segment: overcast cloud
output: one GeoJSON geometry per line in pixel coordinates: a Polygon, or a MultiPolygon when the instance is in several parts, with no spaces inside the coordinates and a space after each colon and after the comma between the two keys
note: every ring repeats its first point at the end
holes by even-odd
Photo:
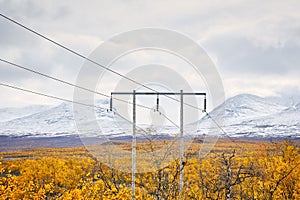
{"type": "MultiPolygon", "coordinates": [[[[71,1],[5,0],[0,0],[0,13],[12,18],[87,56],[102,42],[121,32],[147,27],[156,27],[174,30],[184,34],[196,41],[206,50],[215,63],[223,80],[226,96],[229,97],[241,93],[251,93],[263,96],[281,94],[299,97],[296,93],[300,91],[300,2],[296,0],[282,1],[233,1],[191,1],[187,2],[170,0],[164,1],[71,1]]],[[[48,42],[37,37],[32,34],[0,17],[0,57],[74,83],[78,73],[83,63],[83,60],[48,42]]],[[[0,67],[0,82],[7,83],[49,93],[67,98],[72,98],[73,89],[69,87],[62,87],[62,85],[14,68],[1,62],[0,67]]],[[[48,99],[18,92],[0,87],[0,107],[11,106],[18,106],[33,103],[58,103],[48,99]]]]}

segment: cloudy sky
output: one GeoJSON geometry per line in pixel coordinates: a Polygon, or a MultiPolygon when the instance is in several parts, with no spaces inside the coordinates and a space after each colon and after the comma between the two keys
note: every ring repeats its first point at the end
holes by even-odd
{"type": "MultiPolygon", "coordinates": [[[[300,92],[300,4],[299,0],[281,1],[277,0],[269,1],[243,1],[239,0],[219,1],[177,1],[171,0],[155,1],[76,1],[0,0],[0,12],[5,15],[87,56],[104,41],[119,33],[147,27],[163,28],[179,32],[191,38],[203,47],[215,64],[223,81],[226,98],[242,93],[250,93],[262,96],[279,95],[293,96],[298,99],[300,92]]],[[[75,82],[79,71],[84,62],[81,58],[75,56],[0,17],[0,58],[5,59],[71,82],[75,82]]],[[[74,88],[65,86],[21,70],[0,62],[0,82],[14,85],[66,98],[72,98],[74,88]]],[[[21,106],[34,103],[50,104],[58,102],[49,99],[19,92],[8,88],[0,87],[0,107],[13,106],[21,106]]]]}

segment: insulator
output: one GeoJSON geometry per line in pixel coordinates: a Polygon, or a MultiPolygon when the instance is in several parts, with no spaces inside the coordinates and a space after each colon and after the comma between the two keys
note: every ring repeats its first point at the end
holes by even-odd
{"type": "Polygon", "coordinates": [[[204,111],[202,112],[206,112],[206,97],[205,95],[204,102],[204,111]]]}
{"type": "Polygon", "coordinates": [[[110,98],[110,111],[112,111],[112,95],[110,98]]]}
{"type": "Polygon", "coordinates": [[[158,112],[159,108],[159,95],[157,93],[157,102],[156,109],[158,112]]]}

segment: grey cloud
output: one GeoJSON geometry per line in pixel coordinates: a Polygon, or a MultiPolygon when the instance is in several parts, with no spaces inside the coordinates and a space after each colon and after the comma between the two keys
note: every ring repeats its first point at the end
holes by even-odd
{"type": "Polygon", "coordinates": [[[0,65],[0,78],[1,82],[8,82],[13,81],[11,82],[17,81],[17,82],[21,80],[23,81],[25,78],[25,80],[29,78],[33,78],[35,76],[29,73],[24,73],[24,71],[18,70],[15,68],[13,68],[8,65],[1,62],[0,65]]]}
{"type": "Polygon", "coordinates": [[[8,1],[2,0],[4,1],[0,1],[0,6],[1,8],[5,8],[5,12],[10,14],[19,19],[24,19],[24,18],[36,20],[47,19],[57,19],[61,17],[65,16],[69,13],[69,9],[68,8],[64,3],[60,3],[56,1],[51,1],[47,0],[43,1],[29,0],[22,1],[16,0],[8,1]]]}
{"type": "Polygon", "coordinates": [[[299,87],[295,86],[287,86],[282,88],[276,93],[278,94],[282,97],[292,98],[293,97],[296,102],[296,103],[300,103],[300,85],[299,87]]]}
{"type": "Polygon", "coordinates": [[[37,44],[38,42],[35,37],[31,34],[19,27],[13,24],[2,18],[0,18],[0,39],[1,49],[7,48],[12,46],[20,48],[25,47],[29,47],[37,44]]]}
{"type": "Polygon", "coordinates": [[[267,98],[277,103],[287,106],[292,106],[300,103],[300,87],[294,86],[287,86],[280,88],[276,93],[275,92],[276,96],[271,96],[267,98]]]}
{"type": "MultiPolygon", "coordinates": [[[[52,46],[46,45],[43,48],[42,45],[36,45],[31,48],[22,48],[17,50],[18,52],[16,58],[10,58],[9,56],[5,56],[5,51],[9,51],[8,47],[4,50],[0,49],[1,58],[15,63],[17,64],[40,72],[46,74],[66,80],[71,82],[75,80],[77,74],[79,69],[82,64],[82,59],[63,50],[52,46]]],[[[0,80],[11,81],[18,83],[22,82],[27,79],[44,80],[45,78],[39,75],[31,73],[7,64],[0,62],[0,80]]],[[[55,82],[52,83],[55,84],[55,82]]]]}
{"type": "MultiPolygon", "coordinates": [[[[266,74],[279,74],[289,76],[289,74],[300,74],[300,43],[299,39],[300,31],[300,15],[298,11],[299,1],[274,1],[270,2],[254,1],[228,1],[219,3],[193,1],[189,2],[171,1],[145,1],[141,2],[133,1],[91,1],[87,2],[77,1],[39,1],[33,0],[21,1],[11,0],[13,1],[0,0],[0,12],[64,44],[87,55],[90,50],[99,44],[84,45],[84,38],[81,42],[79,36],[107,39],[118,33],[134,29],[146,27],[157,27],[173,29],[188,35],[193,39],[201,41],[203,46],[217,57],[220,70],[228,76],[237,77],[241,74],[261,75],[266,74]]],[[[10,50],[17,51],[15,56],[8,57],[12,61],[70,81],[75,79],[83,60],[45,41],[1,18],[0,19],[0,57],[6,56],[10,50]]],[[[0,79],[19,83],[28,79],[44,80],[37,76],[14,70],[0,63],[0,79]]],[[[50,87],[52,83],[48,86],[40,86],[45,88],[50,87]]]]}
{"type": "Polygon", "coordinates": [[[246,38],[236,37],[227,35],[227,36],[217,38],[207,43],[207,48],[212,49],[218,58],[220,63],[223,67],[223,73],[230,74],[248,73],[253,74],[258,74],[262,75],[267,73],[268,74],[285,74],[298,72],[300,75],[300,45],[291,40],[287,41],[283,44],[278,41],[279,46],[277,47],[270,46],[266,47],[257,46],[255,40],[250,40],[246,38]]]}
{"type": "Polygon", "coordinates": [[[6,0],[0,2],[0,4],[1,8],[5,8],[7,12],[8,12],[14,15],[15,16],[22,17],[26,16],[27,17],[38,17],[44,14],[43,9],[38,6],[39,5],[33,2],[35,1],[30,0],[22,1],[24,2],[18,1],[4,1],[6,0]]]}

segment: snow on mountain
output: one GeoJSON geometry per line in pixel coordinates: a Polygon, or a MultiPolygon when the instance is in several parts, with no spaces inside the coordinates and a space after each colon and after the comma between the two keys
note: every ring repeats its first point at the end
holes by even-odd
{"type": "Polygon", "coordinates": [[[55,107],[23,117],[17,118],[0,124],[0,129],[2,134],[9,135],[23,135],[21,136],[39,135],[39,136],[51,134],[53,136],[57,134],[67,133],[72,135],[74,132],[74,127],[72,109],[72,103],[63,103],[55,107]]]}
{"type": "MultiPolygon", "coordinates": [[[[37,111],[30,115],[27,115],[19,118],[15,117],[11,120],[2,122],[0,122],[0,135],[21,136],[27,136],[52,137],[59,136],[78,135],[77,125],[80,124],[80,136],[87,136],[85,137],[104,135],[110,134],[113,135],[117,135],[121,132],[116,125],[113,118],[114,116],[111,112],[107,112],[107,109],[95,109],[87,107],[83,107],[82,111],[80,110],[73,111],[73,103],[62,103],[57,106],[48,108],[48,109],[41,108],[40,112],[37,111]],[[94,120],[85,115],[85,110],[92,110],[94,113],[94,120]],[[77,118],[77,124],[75,123],[74,112],[81,112],[76,114],[80,117],[77,118]]],[[[109,108],[109,100],[97,100],[95,103],[98,107],[109,108]]],[[[118,123],[125,123],[119,120],[118,123]]],[[[5,112],[1,114],[5,116],[5,112]]]]}
{"type": "Polygon", "coordinates": [[[32,106],[28,106],[19,108],[12,107],[6,108],[0,108],[0,122],[10,121],[11,120],[24,117],[27,116],[40,112],[44,111],[50,108],[51,108],[51,106],[45,105],[30,105],[32,106]]]}
{"type": "Polygon", "coordinates": [[[280,112],[281,111],[287,107],[285,107],[271,102],[261,97],[249,94],[242,94],[232,97],[225,101],[225,102],[210,113],[212,117],[216,116],[217,115],[221,112],[221,108],[225,110],[224,119],[224,124],[227,125],[239,123],[245,120],[250,119],[256,118],[269,115],[280,112]]]}
{"type": "MultiPolygon", "coordinates": [[[[242,94],[243,95],[238,95],[227,100],[221,105],[209,114],[214,118],[218,118],[223,109],[225,111],[224,116],[224,122],[222,127],[229,136],[240,137],[277,137],[275,136],[284,137],[300,137],[300,104],[290,108],[271,101],[267,98],[262,98],[254,95],[242,94]]],[[[204,128],[207,128],[208,122],[213,123],[207,116],[199,123],[204,125],[204,128]]],[[[221,131],[216,128],[215,127],[216,135],[225,135],[221,131]]]]}
{"type": "Polygon", "coordinates": [[[291,126],[295,125],[300,124],[300,103],[289,108],[287,108],[278,113],[276,113],[272,115],[270,115],[264,118],[257,119],[256,121],[258,121],[257,123],[261,124],[274,125],[282,125],[291,126]]]}
{"type": "Polygon", "coordinates": [[[252,130],[254,130],[259,133],[262,133],[267,136],[286,136],[299,137],[300,135],[300,104],[297,104],[292,107],[288,108],[285,109],[280,112],[270,115],[256,119],[251,120],[245,123],[245,124],[252,125],[252,130]]]}
{"type": "MultiPolygon", "coordinates": [[[[97,109],[95,112],[95,117],[90,117],[83,111],[91,108],[85,108],[82,112],[77,110],[74,112],[81,112],[75,124],[73,106],[71,103],[63,103],[54,107],[33,106],[32,109],[26,108],[17,110],[13,116],[7,109],[0,109],[0,115],[7,119],[0,122],[0,135],[21,136],[45,136],[50,137],[72,135],[77,135],[77,130],[86,137],[97,136],[120,137],[132,135],[132,125],[111,112],[107,112],[106,109],[97,109]]],[[[216,119],[221,116],[221,113],[224,108],[223,124],[222,127],[230,137],[274,137],[278,136],[283,137],[300,137],[300,103],[291,107],[287,107],[273,102],[268,99],[248,94],[242,94],[228,99],[224,103],[213,110],[209,115],[216,119]]],[[[224,135],[208,116],[206,116],[198,122],[198,131],[194,134],[204,134],[205,130],[213,130],[215,135],[224,135]]],[[[160,134],[171,135],[179,131],[174,127],[157,127],[160,134]]],[[[109,108],[109,100],[98,100],[94,103],[100,107],[109,108]]]]}

